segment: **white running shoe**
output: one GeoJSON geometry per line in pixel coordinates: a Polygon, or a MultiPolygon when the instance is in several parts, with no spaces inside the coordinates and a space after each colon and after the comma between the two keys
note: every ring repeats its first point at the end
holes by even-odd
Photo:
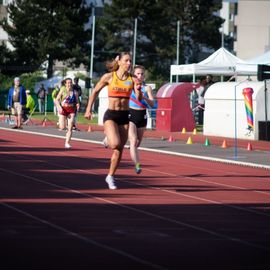
{"type": "Polygon", "coordinates": [[[115,185],[115,181],[113,176],[109,175],[108,174],[105,180],[107,182],[109,189],[117,189],[117,186],[115,185]]]}
{"type": "Polygon", "coordinates": [[[72,146],[68,143],[65,143],[65,147],[66,149],[70,149],[71,147],[72,146]]]}
{"type": "Polygon", "coordinates": [[[107,137],[105,137],[102,142],[102,143],[106,149],[107,147],[108,149],[108,144],[107,137]]]}

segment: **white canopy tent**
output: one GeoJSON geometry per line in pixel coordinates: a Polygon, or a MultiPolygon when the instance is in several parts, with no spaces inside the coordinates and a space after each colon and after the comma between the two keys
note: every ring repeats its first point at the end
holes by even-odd
{"type": "Polygon", "coordinates": [[[38,92],[39,89],[42,84],[43,84],[46,90],[49,88],[53,88],[57,85],[59,85],[59,87],[62,79],[62,77],[60,76],[56,76],[52,77],[52,78],[40,81],[35,84],[34,92],[38,92]]]}
{"type": "Polygon", "coordinates": [[[236,67],[236,71],[238,75],[257,75],[258,66],[259,64],[264,65],[270,65],[270,51],[267,52],[262,54],[254,58],[252,58],[248,60],[244,63],[238,63],[236,67]]]}
{"type": "Polygon", "coordinates": [[[195,75],[204,75],[208,74],[224,76],[230,76],[235,75],[236,71],[236,65],[241,63],[245,63],[245,62],[232,54],[227,50],[222,47],[216,51],[206,59],[196,64],[176,65],[171,65],[170,74],[170,82],[172,83],[173,76],[184,75],[193,75],[193,82],[195,82],[195,75]]]}
{"type": "MultiPolygon", "coordinates": [[[[61,84],[61,82],[64,78],[62,76],[54,76],[52,78],[40,81],[35,84],[34,91],[35,92],[37,93],[41,85],[42,83],[47,91],[48,88],[55,88],[57,84],[60,88],[61,84]]],[[[79,84],[83,90],[85,87],[85,81],[81,79],[79,79],[79,84]]],[[[72,80],[76,77],[73,75],[69,75],[71,76],[66,76],[65,78],[71,78],[72,80]]]]}

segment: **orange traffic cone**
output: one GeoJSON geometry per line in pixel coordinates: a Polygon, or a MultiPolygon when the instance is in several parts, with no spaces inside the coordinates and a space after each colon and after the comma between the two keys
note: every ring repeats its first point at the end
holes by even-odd
{"type": "Polygon", "coordinates": [[[184,126],[182,129],[182,134],[185,134],[186,132],[186,128],[184,126]]]}
{"type": "Polygon", "coordinates": [[[197,133],[197,131],[195,127],[193,130],[193,135],[196,135],[197,133]]]}
{"type": "Polygon", "coordinates": [[[223,140],[223,142],[221,148],[227,148],[227,144],[226,140],[223,140]]]}
{"type": "Polygon", "coordinates": [[[92,128],[90,124],[87,131],[88,132],[92,132],[92,128]]]}
{"type": "Polygon", "coordinates": [[[250,151],[252,151],[252,146],[250,142],[249,142],[247,146],[247,150],[250,151]]]}
{"type": "Polygon", "coordinates": [[[171,142],[175,141],[172,135],[171,134],[168,140],[170,142],[171,142]]]}

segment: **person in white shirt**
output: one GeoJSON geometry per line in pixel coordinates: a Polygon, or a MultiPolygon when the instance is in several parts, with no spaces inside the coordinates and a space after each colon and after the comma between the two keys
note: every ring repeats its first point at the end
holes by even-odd
{"type": "Polygon", "coordinates": [[[198,96],[198,103],[197,107],[198,111],[198,123],[199,125],[203,125],[203,120],[205,105],[205,100],[204,96],[205,92],[206,80],[203,78],[201,78],[199,82],[199,86],[196,88],[196,92],[198,96]]]}

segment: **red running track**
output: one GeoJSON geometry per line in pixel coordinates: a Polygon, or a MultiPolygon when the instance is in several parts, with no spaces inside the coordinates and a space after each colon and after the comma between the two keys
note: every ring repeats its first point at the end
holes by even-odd
{"type": "Polygon", "coordinates": [[[257,169],[147,152],[140,152],[144,170],[140,176],[136,175],[131,164],[128,151],[125,150],[117,176],[119,190],[108,190],[104,180],[108,168],[111,151],[99,145],[74,141],[72,150],[63,150],[63,139],[0,130],[0,252],[2,269],[175,269],[270,269],[270,171],[261,169],[257,169]]]}

